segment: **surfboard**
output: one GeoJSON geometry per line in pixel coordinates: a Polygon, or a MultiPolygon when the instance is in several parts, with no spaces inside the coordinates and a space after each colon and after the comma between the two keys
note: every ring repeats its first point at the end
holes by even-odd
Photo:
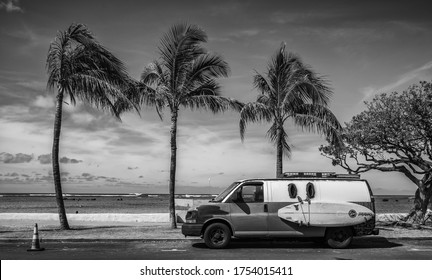
{"type": "Polygon", "coordinates": [[[297,223],[301,225],[307,225],[321,227],[327,227],[350,226],[360,224],[369,220],[375,215],[373,211],[363,206],[354,203],[344,202],[325,202],[321,201],[317,202],[313,201],[309,204],[306,200],[302,203],[297,203],[289,205],[278,210],[278,216],[281,218],[291,222],[297,223]]]}

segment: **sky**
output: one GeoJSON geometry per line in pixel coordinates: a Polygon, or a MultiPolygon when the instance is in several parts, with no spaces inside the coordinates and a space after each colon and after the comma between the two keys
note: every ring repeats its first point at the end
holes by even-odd
{"type": "MultiPolygon", "coordinates": [[[[180,1],[82,0],[68,1],[0,0],[0,193],[14,192],[54,192],[50,155],[52,146],[55,92],[46,90],[47,75],[45,65],[49,45],[59,30],[64,30],[72,23],[84,23],[93,33],[97,40],[123,61],[132,77],[138,79],[145,66],[157,58],[160,38],[173,24],[186,22],[200,26],[208,35],[207,49],[223,56],[231,68],[231,76],[220,80],[223,95],[245,102],[253,102],[258,94],[252,83],[254,73],[265,73],[269,60],[284,41],[288,51],[298,54],[306,64],[328,80],[333,91],[330,107],[341,123],[348,122],[351,118],[365,109],[364,103],[380,92],[401,91],[422,80],[430,81],[432,76],[432,22],[430,1],[288,1],[180,1]]],[[[153,108],[143,107],[140,117],[136,112],[125,113],[120,122],[106,112],[100,112],[79,102],[76,106],[64,104],[60,152],[63,189],[65,193],[168,193],[170,155],[170,118],[167,110],[162,122],[153,108]]],[[[248,125],[244,142],[239,139],[239,113],[229,112],[216,115],[209,112],[182,109],[179,116],[178,131],[177,193],[218,193],[234,181],[246,178],[274,178],[276,163],[275,148],[265,136],[270,125],[266,123],[248,125]]],[[[284,171],[327,171],[346,173],[342,168],[332,166],[330,160],[320,155],[319,146],[326,143],[324,137],[303,131],[288,121],[287,128],[293,149],[291,159],[284,158],[284,171]]],[[[402,175],[395,173],[370,172],[361,176],[369,181],[375,194],[413,194],[416,187],[402,175]]]]}

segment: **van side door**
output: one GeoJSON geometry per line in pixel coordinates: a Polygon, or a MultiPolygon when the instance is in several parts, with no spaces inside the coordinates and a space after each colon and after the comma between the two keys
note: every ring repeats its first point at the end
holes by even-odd
{"type": "MultiPolygon", "coordinates": [[[[272,181],[268,183],[268,191],[269,195],[268,206],[268,229],[270,237],[308,236],[323,236],[326,228],[310,227],[285,220],[278,216],[278,210],[286,206],[299,203],[299,196],[303,201],[308,197],[307,184],[312,181],[304,180],[280,180],[278,181],[272,181]]],[[[306,218],[309,213],[308,210],[307,202],[304,202],[304,204],[300,206],[306,218]]]]}
{"type": "Polygon", "coordinates": [[[229,200],[231,217],[231,221],[234,228],[234,235],[240,237],[266,237],[268,232],[267,223],[268,211],[266,202],[266,194],[263,182],[245,182],[238,187],[232,194],[229,200]]]}

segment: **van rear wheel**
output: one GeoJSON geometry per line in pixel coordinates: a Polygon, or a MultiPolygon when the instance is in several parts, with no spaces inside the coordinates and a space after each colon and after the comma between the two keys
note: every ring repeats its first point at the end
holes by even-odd
{"type": "Polygon", "coordinates": [[[342,249],[346,248],[351,244],[353,237],[353,233],[350,227],[337,227],[335,228],[327,228],[325,238],[326,244],[332,248],[337,249],[342,249]]]}
{"type": "Polygon", "coordinates": [[[207,227],[204,233],[204,239],[205,243],[209,248],[216,249],[221,249],[227,247],[231,239],[231,232],[228,226],[222,223],[213,223],[207,227]]]}

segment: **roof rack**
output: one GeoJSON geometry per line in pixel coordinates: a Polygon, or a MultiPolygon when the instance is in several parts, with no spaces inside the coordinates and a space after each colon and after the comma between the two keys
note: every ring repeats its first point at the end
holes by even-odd
{"type": "Polygon", "coordinates": [[[359,179],[361,175],[357,174],[337,174],[334,172],[285,172],[283,175],[284,178],[352,178],[359,179]]]}

